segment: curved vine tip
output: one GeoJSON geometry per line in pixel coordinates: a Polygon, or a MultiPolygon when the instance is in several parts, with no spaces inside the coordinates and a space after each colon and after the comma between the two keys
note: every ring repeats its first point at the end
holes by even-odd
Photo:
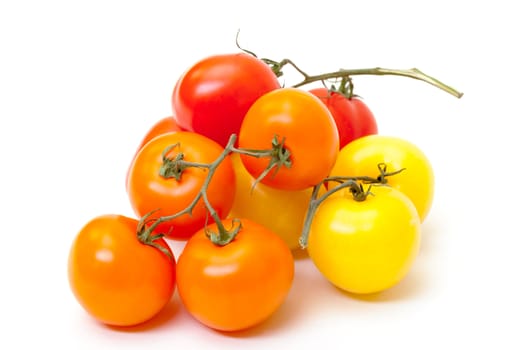
{"type": "Polygon", "coordinates": [[[256,58],[258,58],[258,56],[253,52],[249,50],[245,49],[240,46],[238,38],[240,33],[240,29],[238,29],[237,32],[235,39],[235,44],[239,50],[240,50],[246,53],[251,55],[256,58]]]}

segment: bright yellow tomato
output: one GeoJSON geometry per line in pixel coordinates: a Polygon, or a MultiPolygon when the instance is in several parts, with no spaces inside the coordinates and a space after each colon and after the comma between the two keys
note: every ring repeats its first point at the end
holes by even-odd
{"type": "Polygon", "coordinates": [[[252,190],[253,184],[255,180],[246,170],[238,154],[234,154],[231,156],[236,176],[236,186],[235,199],[229,217],[233,217],[246,218],[256,222],[270,229],[282,238],[292,251],[299,247],[299,240],[305,216],[312,193],[312,188],[304,190],[296,191],[279,190],[258,182],[252,190]]]}
{"type": "Polygon", "coordinates": [[[318,208],[311,224],[307,249],[310,257],[320,272],[333,284],[343,290],[358,294],[365,294],[383,291],[397,284],[407,275],[418,253],[420,242],[420,219],[412,201],[401,192],[389,186],[373,186],[371,192],[375,195],[370,195],[363,201],[356,201],[347,190],[341,190],[342,196],[331,196],[325,199],[318,208]]]}
{"type": "Polygon", "coordinates": [[[433,169],[427,157],[417,146],[406,140],[396,137],[380,135],[370,135],[354,140],[342,148],[330,176],[368,176],[375,177],[379,176],[378,163],[386,164],[387,172],[393,172],[404,168],[405,170],[398,174],[386,177],[389,185],[401,191],[411,199],[417,210],[422,222],[427,217],[432,205],[434,193],[434,174],[433,169]]]}

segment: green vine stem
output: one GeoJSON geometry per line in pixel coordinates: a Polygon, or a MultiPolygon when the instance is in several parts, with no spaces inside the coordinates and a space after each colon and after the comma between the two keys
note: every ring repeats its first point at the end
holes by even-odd
{"type": "Polygon", "coordinates": [[[148,213],[142,217],[138,224],[137,231],[137,237],[139,241],[143,244],[148,245],[160,251],[167,256],[170,260],[174,260],[174,258],[170,251],[165,247],[155,242],[159,239],[164,237],[164,234],[153,234],[154,229],[155,227],[151,229],[146,227],[149,217],[153,214],[154,210],[153,212],[148,213]]]}
{"type": "Polygon", "coordinates": [[[337,71],[315,75],[310,75],[306,73],[293,62],[289,59],[284,59],[278,62],[270,59],[262,59],[265,63],[269,65],[273,71],[277,76],[281,76],[283,74],[282,70],[284,66],[289,65],[293,67],[298,72],[303,76],[303,80],[293,85],[293,87],[298,87],[315,82],[326,81],[332,79],[349,78],[358,75],[389,75],[406,77],[422,81],[434,86],[458,98],[462,97],[463,93],[433,77],[428,75],[416,68],[406,69],[393,69],[377,67],[373,68],[349,69],[341,69],[337,71]]]}
{"type": "Polygon", "coordinates": [[[221,153],[213,162],[208,164],[191,162],[185,161],[182,153],[178,153],[175,157],[170,158],[166,156],[171,150],[179,146],[178,144],[172,145],[166,148],[162,153],[163,161],[163,165],[160,170],[160,175],[166,178],[173,178],[179,181],[182,175],[182,171],[188,167],[197,167],[207,169],[208,173],[200,190],[193,200],[185,209],[171,215],[161,217],[154,219],[148,219],[153,212],[146,215],[141,218],[138,236],[142,237],[141,241],[154,246],[160,249],[158,244],[154,244],[153,240],[159,238],[159,235],[152,235],[152,232],[156,229],[159,224],[172,220],[182,215],[191,214],[197,203],[202,199],[210,215],[214,221],[217,227],[217,232],[206,231],[206,235],[214,244],[222,246],[231,242],[241,229],[241,224],[238,219],[234,219],[232,227],[228,229],[223,224],[218,214],[211,204],[207,196],[208,187],[215,172],[218,167],[230,153],[237,153],[257,157],[270,157],[269,167],[264,172],[267,174],[273,168],[277,169],[282,166],[291,167],[290,152],[283,147],[283,140],[280,142],[275,134],[272,143],[272,149],[266,150],[258,150],[242,149],[234,147],[238,135],[232,134],[229,139],[227,145],[221,153]]]}
{"type": "MultiPolygon", "coordinates": [[[[284,59],[278,61],[267,58],[258,58],[270,67],[273,72],[278,78],[283,76],[283,68],[288,65],[292,66],[297,72],[303,76],[303,80],[293,85],[295,88],[315,82],[324,82],[333,79],[344,79],[352,84],[351,77],[359,75],[388,75],[406,77],[422,81],[434,86],[458,98],[462,97],[463,93],[427,74],[416,68],[404,69],[393,69],[378,67],[372,68],[350,69],[342,69],[327,73],[315,75],[309,75],[290,59],[284,59]]],[[[252,51],[242,48],[238,42],[239,30],[235,39],[235,44],[240,50],[257,58],[259,57],[252,51]]],[[[349,91],[351,96],[352,90],[349,91]]]]}

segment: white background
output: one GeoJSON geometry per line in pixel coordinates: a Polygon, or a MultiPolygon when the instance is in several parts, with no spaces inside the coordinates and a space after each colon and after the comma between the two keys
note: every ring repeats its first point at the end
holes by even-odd
{"type": "MultiPolygon", "coordinates": [[[[518,349],[520,238],[518,202],[518,120],[520,112],[518,105],[518,35],[520,29],[513,1],[326,1],[312,2],[252,1],[60,1],[12,1],[0,3],[0,186],[1,228],[0,349],[12,349],[36,347],[154,349],[217,348],[312,348],[325,345],[353,349],[412,349],[473,348],[518,349]],[[69,246],[79,229],[94,216],[111,212],[133,216],[124,187],[124,177],[131,156],[148,127],[171,112],[170,97],[175,81],[184,70],[203,57],[219,53],[236,52],[235,33],[241,28],[240,43],[262,56],[277,59],[288,57],[312,74],[344,68],[386,67],[391,68],[418,68],[466,93],[460,100],[422,82],[398,77],[355,77],[356,92],[363,96],[377,117],[381,134],[397,135],[415,143],[428,155],[435,169],[437,184],[433,208],[423,227],[422,249],[413,269],[401,284],[379,295],[365,298],[346,295],[331,287],[304,256],[297,259],[295,282],[287,301],[271,319],[257,328],[234,335],[224,335],[199,325],[185,312],[176,294],[169,307],[152,322],[125,331],[98,325],[78,306],[69,289],[66,272],[69,246]]],[[[172,242],[177,255],[183,246],[172,242]]]]}

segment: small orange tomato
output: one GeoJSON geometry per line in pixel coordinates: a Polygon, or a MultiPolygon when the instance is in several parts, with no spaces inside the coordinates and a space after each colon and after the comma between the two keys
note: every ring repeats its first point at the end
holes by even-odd
{"type": "MultiPolygon", "coordinates": [[[[144,145],[155,137],[163,134],[168,132],[183,131],[177,124],[173,116],[169,116],[163,118],[159,120],[154,124],[149,129],[142,139],[133,157],[134,160],[138,152],[142,149],[144,145]]],[[[130,168],[127,172],[126,181],[126,185],[128,189],[128,179],[130,168]]]]}
{"type": "Polygon", "coordinates": [[[93,219],[84,226],[76,237],[70,250],[68,264],[68,276],[71,289],[78,302],[93,317],[104,324],[116,326],[133,326],[149,320],[159,313],[170,300],[174,292],[176,284],[176,263],[172,252],[164,239],[160,238],[152,240],[159,248],[141,242],[137,235],[139,224],[137,220],[119,215],[103,215],[93,219]]]}
{"type": "MultiPolygon", "coordinates": [[[[294,88],[283,88],[266,93],[255,102],[248,111],[242,123],[238,140],[239,148],[258,150],[268,150],[272,148],[273,139],[277,139],[280,144],[283,140],[283,148],[290,152],[290,167],[282,166],[277,169],[272,169],[260,182],[272,187],[285,190],[302,190],[314,186],[328,176],[336,160],[339,150],[339,136],[337,127],[333,117],[325,105],[317,97],[306,91],[294,88]]],[[[244,154],[240,154],[245,167],[254,178],[258,178],[268,166],[270,161],[269,157],[254,157],[244,154]]]]}
{"type": "MultiPolygon", "coordinates": [[[[180,298],[191,315],[201,323],[213,329],[224,331],[238,331],[257,325],[271,316],[283,303],[291,287],[294,274],[294,260],[291,252],[281,238],[265,227],[246,219],[241,219],[241,229],[231,242],[222,246],[215,244],[208,238],[204,229],[199,231],[189,239],[179,258],[177,268],[177,281],[180,298]]],[[[223,225],[228,228],[232,226],[232,219],[223,220],[223,225]]],[[[212,224],[206,229],[217,232],[216,224],[212,224]]]]}
{"type": "Polygon", "coordinates": [[[137,150],[139,150],[148,142],[155,137],[161,135],[165,133],[177,131],[183,131],[177,124],[173,116],[169,116],[163,118],[159,120],[154,124],[151,127],[144,136],[137,150]]]}

